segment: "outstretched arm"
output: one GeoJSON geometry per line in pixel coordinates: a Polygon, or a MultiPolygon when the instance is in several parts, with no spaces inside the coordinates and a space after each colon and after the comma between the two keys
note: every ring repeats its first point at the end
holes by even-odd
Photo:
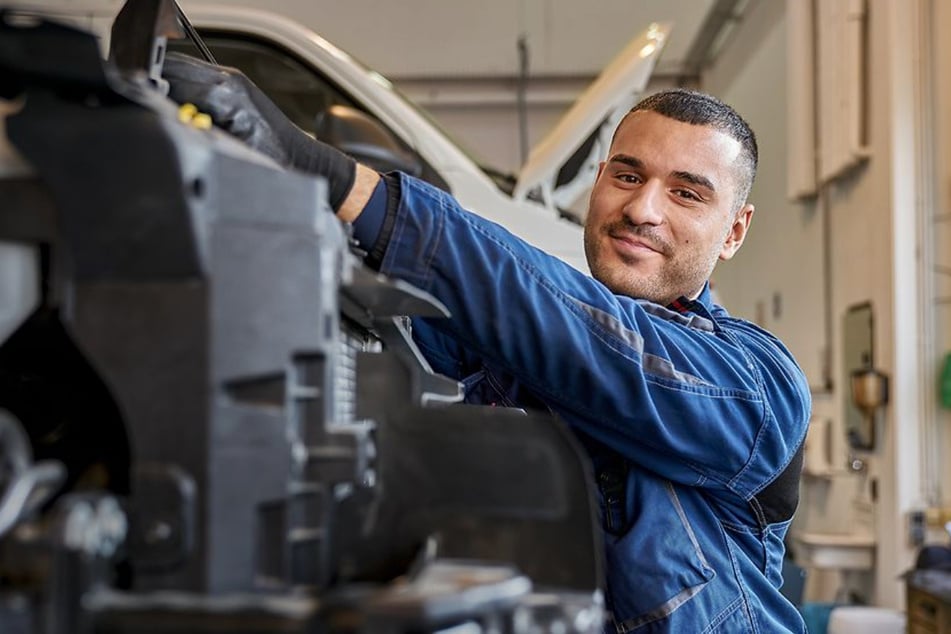
{"type": "Polygon", "coordinates": [[[454,318],[434,324],[491,363],[516,376],[578,428],[668,478],[685,483],[716,482],[744,496],[751,495],[786,466],[804,436],[809,413],[809,393],[801,372],[786,350],[768,334],[732,319],[718,324],[697,314],[688,319],[661,307],[614,294],[603,285],[512,236],[502,228],[465,211],[449,196],[407,176],[381,176],[297,128],[240,72],[173,58],[166,70],[174,99],[190,102],[211,115],[216,124],[289,166],[326,177],[333,209],[343,221],[354,222],[355,234],[384,273],[406,280],[432,293],[448,307],[454,318]]]}

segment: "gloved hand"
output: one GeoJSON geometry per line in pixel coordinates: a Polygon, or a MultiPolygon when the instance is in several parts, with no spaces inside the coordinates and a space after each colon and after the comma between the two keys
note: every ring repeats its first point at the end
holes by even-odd
{"type": "Polygon", "coordinates": [[[209,115],[217,126],[285,166],[326,177],[328,182],[330,205],[337,212],[353,186],[357,164],[353,159],[332,147],[313,138],[299,128],[254,84],[240,70],[210,64],[186,55],[172,52],[166,55],[163,75],[170,85],[169,96],[178,103],[190,103],[209,115]]]}

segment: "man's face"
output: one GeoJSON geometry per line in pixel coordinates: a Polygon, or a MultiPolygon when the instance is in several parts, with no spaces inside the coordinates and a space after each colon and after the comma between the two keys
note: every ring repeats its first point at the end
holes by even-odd
{"type": "Polygon", "coordinates": [[[730,259],[741,245],[754,209],[750,204],[737,211],[735,202],[737,162],[742,146],[735,139],[711,127],[684,123],[650,111],[638,111],[628,115],[617,131],[606,161],[602,163],[591,195],[584,235],[585,252],[592,275],[616,293],[667,304],[683,296],[696,297],[719,259],[730,259]]]}

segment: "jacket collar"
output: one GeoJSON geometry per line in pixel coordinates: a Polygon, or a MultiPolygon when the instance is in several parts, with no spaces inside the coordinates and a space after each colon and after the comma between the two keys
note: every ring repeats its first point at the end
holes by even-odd
{"type": "Polygon", "coordinates": [[[707,281],[696,299],[692,299],[682,296],[668,305],[669,309],[682,313],[697,312],[704,314],[709,314],[713,306],[709,282],[707,281]]]}

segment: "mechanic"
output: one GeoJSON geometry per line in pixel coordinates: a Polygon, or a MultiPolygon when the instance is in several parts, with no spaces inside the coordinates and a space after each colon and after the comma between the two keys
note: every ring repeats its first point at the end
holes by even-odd
{"type": "Polygon", "coordinates": [[[592,191],[583,242],[593,278],[534,248],[493,223],[464,210],[450,195],[404,173],[379,174],[300,131],[241,72],[170,54],[165,71],[175,101],[193,103],[226,130],[285,165],[328,177],[332,207],[341,220],[350,223],[371,267],[427,290],[450,309],[451,319],[414,320],[414,336],[435,370],[464,382],[467,402],[544,409],[567,421],[591,457],[599,496],[606,557],[606,601],[617,632],[805,632],[797,609],[780,594],[783,539],[797,505],[801,452],[811,408],[809,386],[791,355],[777,339],[751,323],[733,317],[711,301],[708,280],[718,260],[731,259],[745,239],[755,209],[747,201],[757,165],[757,145],[750,127],[733,109],[707,94],[681,89],[662,91],[639,102],[619,124],[592,191]]]}

